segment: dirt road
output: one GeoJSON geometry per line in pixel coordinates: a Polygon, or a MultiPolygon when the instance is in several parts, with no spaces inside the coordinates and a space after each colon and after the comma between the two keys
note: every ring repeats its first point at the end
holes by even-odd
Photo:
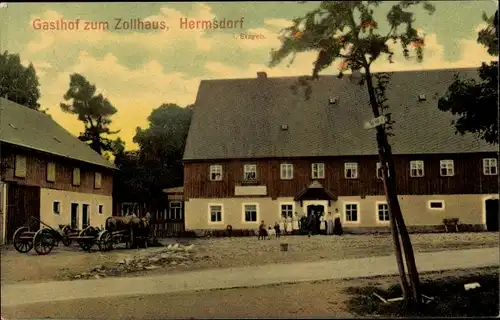
{"type": "MultiPolygon", "coordinates": [[[[76,300],[34,304],[17,307],[2,307],[2,316],[6,319],[34,318],[77,319],[150,319],[185,318],[281,318],[350,317],[354,316],[346,308],[345,303],[350,297],[346,292],[346,288],[355,287],[375,286],[384,289],[398,282],[397,277],[378,277],[380,278],[318,282],[220,290],[126,297],[76,300]]],[[[480,272],[492,272],[490,268],[478,270],[449,271],[436,273],[421,274],[422,280],[440,279],[450,276],[459,277],[480,272]]]]}
{"type": "MultiPolygon", "coordinates": [[[[346,235],[341,237],[329,236],[314,236],[310,238],[297,236],[283,237],[279,240],[271,240],[257,241],[255,237],[247,238],[238,238],[200,239],[188,240],[196,246],[192,256],[183,263],[137,273],[135,275],[150,275],[181,272],[191,270],[253,266],[274,263],[305,262],[389,255],[393,254],[392,241],[390,235],[346,235]],[[279,251],[279,245],[282,241],[289,244],[289,251],[285,253],[279,251]]],[[[116,265],[118,261],[126,259],[146,250],[115,250],[104,253],[97,252],[89,253],[83,252],[78,248],[69,248],[59,247],[46,256],[38,256],[33,252],[26,254],[21,254],[11,249],[1,251],[1,279],[3,283],[36,282],[71,279],[75,275],[87,272],[99,266],[109,266],[116,265]]],[[[498,247],[499,233],[449,233],[447,234],[415,234],[411,235],[415,252],[423,252],[462,249],[494,247],[498,247]]]]}

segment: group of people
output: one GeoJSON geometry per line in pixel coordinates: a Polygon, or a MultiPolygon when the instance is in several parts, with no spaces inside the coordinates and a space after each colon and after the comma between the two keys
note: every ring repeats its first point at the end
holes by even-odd
{"type": "Polygon", "coordinates": [[[312,212],[306,217],[302,217],[303,223],[303,230],[307,232],[309,237],[313,234],[340,235],[343,233],[341,222],[339,217],[334,217],[330,211],[326,216],[323,212],[312,212]]]}
{"type": "Polygon", "coordinates": [[[268,232],[267,230],[271,229],[275,231],[277,236],[281,234],[290,234],[294,232],[300,231],[301,234],[308,234],[308,236],[315,234],[338,235],[342,235],[343,231],[341,222],[339,217],[335,217],[330,211],[326,216],[323,212],[311,212],[309,215],[300,217],[295,212],[295,219],[290,218],[292,217],[284,218],[281,222],[276,221],[273,226],[266,227],[265,221],[261,221],[259,228],[259,237],[267,236],[268,232]]]}

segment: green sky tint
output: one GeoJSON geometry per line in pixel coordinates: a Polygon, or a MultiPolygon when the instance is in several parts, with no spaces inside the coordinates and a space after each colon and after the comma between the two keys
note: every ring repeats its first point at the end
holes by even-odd
{"type": "MultiPolygon", "coordinates": [[[[169,31],[176,35],[171,40],[162,42],[162,38],[147,38],[155,31],[123,32],[110,30],[101,38],[96,34],[72,34],[34,30],[30,24],[31,18],[44,18],[48,14],[60,14],[67,20],[76,19],[113,22],[114,18],[130,19],[157,16],[166,8],[179,11],[184,16],[190,18],[199,16],[203,12],[222,18],[237,19],[244,17],[244,28],[235,32],[259,32],[263,30],[275,38],[281,26],[265,23],[271,21],[290,20],[316,7],[319,3],[311,2],[303,4],[296,2],[242,2],[166,3],[9,3],[8,9],[0,9],[0,50],[22,54],[20,59],[33,62],[37,68],[42,86],[42,107],[48,108],[54,118],[73,132],[78,133],[81,127],[74,119],[60,112],[59,103],[68,83],[64,83],[64,77],[71,72],[80,72],[105,92],[118,109],[120,115],[113,126],[131,128],[122,130],[122,136],[130,145],[136,126],[144,126],[147,115],[159,104],[173,102],[184,106],[195,101],[197,84],[203,78],[248,77],[251,69],[267,65],[273,42],[254,40],[234,40],[234,30],[211,30],[201,35],[190,30],[180,30],[174,22],[169,31]],[[109,72],[115,72],[118,76],[106,75],[103,64],[92,66],[93,61],[101,61],[110,58],[109,72]],[[161,74],[155,74],[153,61],[160,66],[161,74]],[[134,117],[125,115],[132,110],[140,110],[134,117]],[[203,49],[204,42],[209,41],[210,47],[203,49]],[[135,96],[126,96],[133,91],[135,96]],[[82,59],[82,51],[86,53],[82,59]]],[[[481,16],[483,11],[492,14],[497,8],[495,1],[444,1],[434,2],[437,11],[430,17],[420,8],[416,10],[415,26],[424,30],[426,35],[435,35],[438,44],[432,53],[441,55],[437,64],[432,64],[432,54],[425,57],[429,62],[430,69],[442,62],[463,64],[468,45],[474,45],[478,34],[475,30],[482,22],[481,16]]],[[[395,2],[382,3],[376,13],[376,17],[383,20],[386,9],[395,2]]],[[[305,67],[291,71],[290,75],[310,69],[312,60],[300,61],[305,67]]],[[[258,70],[252,70],[252,77],[258,70]]]]}

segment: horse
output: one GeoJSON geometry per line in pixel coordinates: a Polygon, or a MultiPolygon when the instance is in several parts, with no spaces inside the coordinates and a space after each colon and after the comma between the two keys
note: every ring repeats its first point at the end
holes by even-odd
{"type": "Polygon", "coordinates": [[[117,216],[107,217],[105,224],[105,229],[112,234],[114,232],[118,231],[129,230],[130,234],[130,244],[134,247],[138,247],[137,239],[139,239],[144,245],[144,247],[147,247],[147,241],[149,236],[152,217],[150,213],[148,212],[145,217],[140,218],[133,214],[121,217],[117,216]]]}

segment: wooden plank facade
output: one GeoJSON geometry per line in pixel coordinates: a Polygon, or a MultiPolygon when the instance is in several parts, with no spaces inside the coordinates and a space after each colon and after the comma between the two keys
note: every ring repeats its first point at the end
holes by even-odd
{"type": "MultiPolygon", "coordinates": [[[[184,198],[215,198],[234,197],[235,186],[242,180],[244,164],[257,164],[257,180],[259,185],[266,185],[268,190],[268,197],[293,197],[310,184],[312,180],[318,180],[327,189],[337,196],[384,195],[382,181],[376,177],[376,164],[379,158],[373,155],[363,157],[343,157],[321,158],[237,160],[201,162],[196,163],[186,162],[184,168],[184,198]],[[344,166],[346,162],[358,162],[358,179],[345,179],[344,174],[344,166]],[[325,163],[325,179],[311,179],[311,167],[312,163],[325,163]],[[293,179],[287,180],[280,180],[280,163],[288,163],[293,164],[293,179]],[[209,172],[210,165],[218,165],[223,166],[223,176],[222,181],[210,181],[209,172]]],[[[498,175],[487,176],[483,174],[482,158],[497,158],[496,153],[453,154],[394,156],[395,165],[397,174],[396,181],[398,188],[398,194],[405,195],[462,194],[498,193],[498,175]],[[454,177],[440,176],[440,160],[454,160],[454,177]],[[424,177],[410,177],[410,161],[419,160],[424,161],[424,177]]]]}
{"type": "Polygon", "coordinates": [[[113,180],[113,174],[112,170],[70,159],[55,156],[40,152],[6,144],[2,144],[2,159],[4,168],[1,180],[14,182],[23,185],[31,186],[76,192],[106,195],[112,196],[113,180]],[[15,155],[21,155],[26,156],[26,177],[22,178],[15,176],[15,155]],[[47,180],[47,165],[50,161],[56,164],[56,179],[52,182],[47,180]],[[74,168],[80,168],[80,185],[73,185],[72,181],[74,168]],[[101,173],[101,184],[100,188],[95,188],[94,181],[94,175],[95,171],[101,173]]]}

